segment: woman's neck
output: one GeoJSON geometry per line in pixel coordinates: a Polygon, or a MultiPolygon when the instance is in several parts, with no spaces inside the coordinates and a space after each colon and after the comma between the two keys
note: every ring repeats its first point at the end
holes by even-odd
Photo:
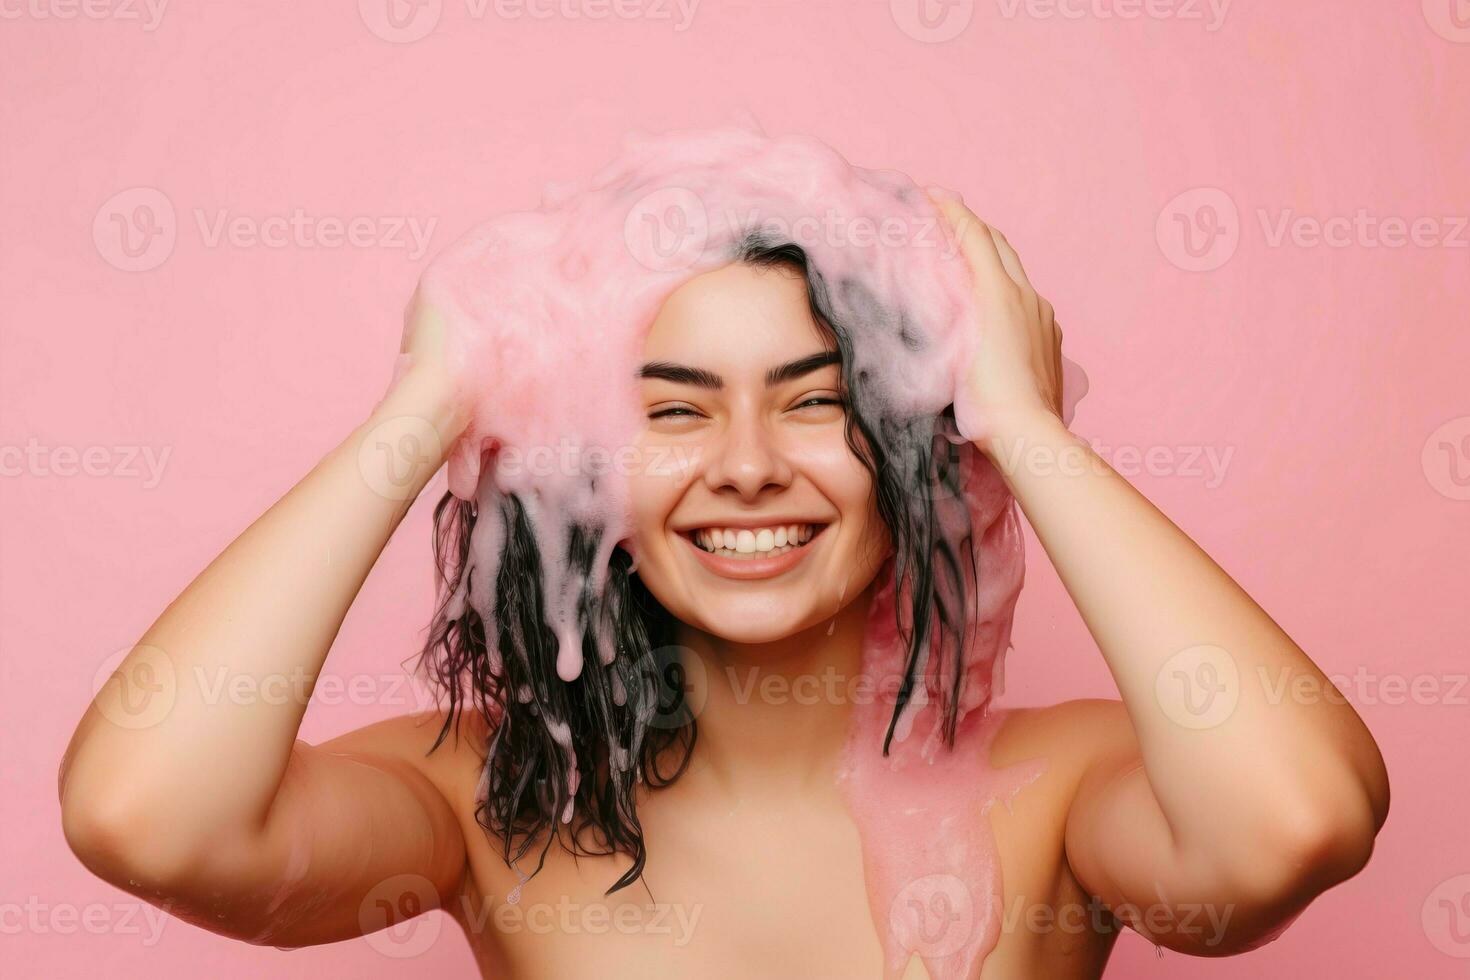
{"type": "Polygon", "coordinates": [[[832,788],[854,701],[871,695],[862,685],[862,643],[873,593],[873,586],[814,627],[770,643],[741,645],[684,625],[677,630],[677,642],[686,649],[684,658],[698,661],[688,665],[690,701],[695,713],[698,735],[693,757],[681,781],[697,782],[707,789],[736,799],[832,788]]]}

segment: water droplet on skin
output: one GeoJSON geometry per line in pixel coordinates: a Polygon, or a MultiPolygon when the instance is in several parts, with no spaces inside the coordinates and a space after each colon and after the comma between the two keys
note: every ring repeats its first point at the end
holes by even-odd
{"type": "Polygon", "coordinates": [[[513,905],[519,903],[521,899],[523,886],[530,878],[520,869],[518,865],[513,864],[512,869],[519,878],[519,882],[508,894],[506,898],[507,903],[513,905]]]}

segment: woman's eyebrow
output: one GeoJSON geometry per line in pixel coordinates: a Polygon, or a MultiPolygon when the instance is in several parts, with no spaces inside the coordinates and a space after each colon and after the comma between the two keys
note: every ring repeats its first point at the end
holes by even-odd
{"type": "Polygon", "coordinates": [[[638,373],[640,378],[659,379],[679,384],[691,385],[716,390],[722,389],[724,385],[723,379],[718,375],[705,369],[687,366],[665,361],[654,361],[643,364],[638,373]]]}
{"type": "Polygon", "coordinates": [[[828,365],[839,364],[841,359],[838,350],[825,350],[767,370],[765,381],[768,387],[798,378],[828,365]]]}
{"type": "MultiPolygon", "coordinates": [[[[640,378],[657,379],[720,391],[724,386],[724,381],[719,375],[705,369],[664,361],[652,361],[642,365],[638,372],[640,378]]],[[[768,387],[798,378],[828,365],[840,363],[840,354],[832,349],[809,355],[769,369],[765,377],[765,382],[768,387]]]]}

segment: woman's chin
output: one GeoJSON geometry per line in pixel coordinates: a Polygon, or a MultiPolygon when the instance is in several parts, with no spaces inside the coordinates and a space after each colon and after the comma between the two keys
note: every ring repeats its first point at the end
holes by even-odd
{"type": "Polygon", "coordinates": [[[816,619],[808,612],[774,612],[767,610],[736,610],[706,611],[692,620],[703,631],[726,642],[751,645],[776,642],[797,634],[816,625],[816,619]]]}

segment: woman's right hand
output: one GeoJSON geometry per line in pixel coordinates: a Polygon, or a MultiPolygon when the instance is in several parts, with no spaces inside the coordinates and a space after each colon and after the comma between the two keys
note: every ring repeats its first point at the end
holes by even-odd
{"type": "Polygon", "coordinates": [[[383,400],[418,406],[437,426],[441,440],[446,448],[462,434],[472,418],[472,407],[455,370],[450,348],[448,318],[443,310],[425,297],[422,280],[405,310],[399,354],[394,364],[391,382],[383,400]]]}
{"type": "Polygon", "coordinates": [[[168,606],[119,665],[76,728],[60,770],[63,831],[76,855],[99,876],[186,919],[249,941],[288,944],[333,941],[375,927],[361,917],[382,884],[408,875],[431,886],[415,907],[448,899],[464,871],[464,848],[457,818],[437,788],[416,767],[428,740],[355,733],[326,747],[302,743],[297,737],[310,695],[345,616],[393,531],[441,465],[470,418],[447,359],[445,317],[417,299],[411,304],[395,380],[378,404],[285,495],[255,520],[168,606]]]}

